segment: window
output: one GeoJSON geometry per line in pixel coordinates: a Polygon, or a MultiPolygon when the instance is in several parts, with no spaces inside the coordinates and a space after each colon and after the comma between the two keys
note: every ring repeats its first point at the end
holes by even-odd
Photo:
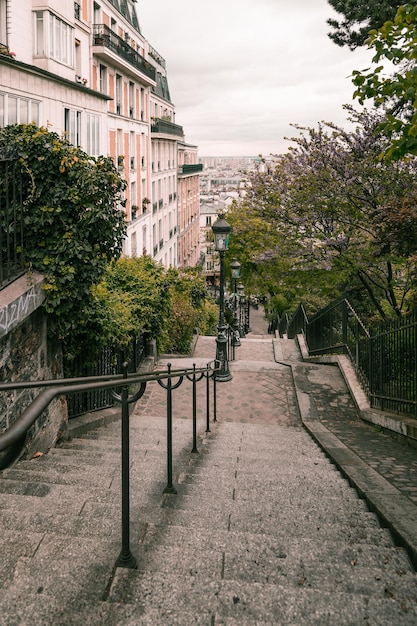
{"type": "Polygon", "coordinates": [[[35,12],[35,56],[45,56],[46,53],[45,48],[44,25],[44,12],[35,12]]]}
{"type": "Polygon", "coordinates": [[[133,232],[131,236],[131,255],[133,258],[137,257],[137,233],[135,232],[133,232]]]}
{"type": "Polygon", "coordinates": [[[206,226],[211,226],[212,222],[212,216],[206,216],[206,226]]]}
{"type": "Polygon", "coordinates": [[[102,93],[107,94],[107,70],[106,66],[100,64],[99,71],[99,91],[102,93]]]}
{"type": "Polygon", "coordinates": [[[95,156],[100,155],[100,116],[92,114],[87,114],[87,144],[86,148],[88,154],[95,156]]]}
{"type": "Polygon", "coordinates": [[[69,109],[65,109],[64,112],[65,119],[64,120],[64,129],[68,139],[73,145],[77,146],[81,146],[81,111],[77,111],[69,109]]]}
{"type": "Polygon", "coordinates": [[[136,167],[136,161],[135,157],[136,153],[136,137],[135,132],[130,131],[130,145],[129,149],[130,153],[130,169],[135,171],[136,167]]]}
{"type": "Polygon", "coordinates": [[[101,23],[101,9],[100,5],[95,2],[94,2],[93,6],[94,18],[93,20],[94,24],[98,24],[101,23]]]}
{"type": "Polygon", "coordinates": [[[122,79],[121,75],[117,74],[116,73],[115,83],[115,87],[116,107],[116,113],[120,115],[122,112],[122,79]]]}
{"type": "Polygon", "coordinates": [[[52,13],[48,11],[35,11],[34,15],[35,19],[35,56],[46,56],[66,65],[72,67],[74,63],[73,43],[74,37],[74,29],[68,24],[57,17],[52,13]]]}
{"type": "Polygon", "coordinates": [[[135,90],[134,83],[130,82],[129,83],[129,116],[130,118],[134,118],[134,100],[135,90]]]}
{"type": "Polygon", "coordinates": [[[17,123],[21,124],[25,124],[33,122],[39,125],[39,118],[40,104],[38,101],[28,98],[24,98],[10,94],[0,93],[0,127],[17,123]]]}
{"type": "Polygon", "coordinates": [[[133,214],[137,209],[137,186],[136,182],[132,182],[131,184],[130,191],[130,199],[132,210],[132,218],[133,220],[135,216],[133,214]],[[135,211],[132,207],[136,207],[135,211]]]}

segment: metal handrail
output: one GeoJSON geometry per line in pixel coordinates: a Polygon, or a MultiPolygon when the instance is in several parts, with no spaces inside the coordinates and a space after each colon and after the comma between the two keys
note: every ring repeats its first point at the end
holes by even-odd
{"type": "Polygon", "coordinates": [[[177,493],[172,483],[172,390],[180,386],[185,377],[193,383],[193,452],[198,452],[196,445],[196,383],[204,377],[207,381],[207,432],[209,432],[209,402],[208,395],[209,378],[212,378],[214,387],[214,421],[216,421],[216,382],[214,373],[222,367],[221,362],[215,360],[208,363],[206,367],[199,367],[172,369],[170,363],[167,370],[144,374],[128,374],[127,369],[128,365],[124,362],[122,375],[97,377],[88,377],[80,379],[67,379],[0,384],[0,392],[25,387],[46,387],[23,412],[20,416],[0,438],[0,451],[6,450],[19,444],[26,436],[28,430],[44,410],[56,396],[94,389],[110,389],[114,399],[121,403],[121,517],[121,550],[114,566],[135,569],[138,564],[130,549],[130,441],[129,406],[141,398],[145,391],[147,382],[156,381],[167,390],[167,468],[168,482],[164,493],[177,493]],[[129,387],[134,384],[139,384],[139,389],[129,396],[129,387]],[[173,377],[178,379],[176,383],[172,384],[173,377]],[[166,386],[163,381],[167,380],[166,386]]]}
{"type": "Polygon", "coordinates": [[[306,328],[309,322],[308,317],[303,304],[300,304],[294,314],[288,322],[287,329],[286,328],[288,338],[291,339],[297,334],[301,331],[305,334],[306,328]]]}
{"type": "MultiPolygon", "coordinates": [[[[395,321],[381,321],[379,325],[371,329],[367,328],[347,299],[341,298],[332,302],[309,319],[302,320],[300,315],[301,305],[286,326],[288,337],[292,338],[298,333],[302,331],[310,357],[328,354],[347,354],[354,367],[372,408],[408,413],[417,418],[417,402],[416,398],[417,386],[416,348],[417,342],[417,313],[395,321]]],[[[280,335],[284,329],[284,323],[280,329],[280,335]]]]}
{"type": "MultiPolygon", "coordinates": [[[[12,382],[0,383],[0,392],[21,389],[45,387],[46,389],[40,393],[22,413],[18,419],[10,426],[6,432],[0,435],[0,452],[17,443],[25,434],[56,396],[77,393],[97,389],[111,389],[119,386],[127,381],[129,385],[137,383],[149,382],[177,376],[185,376],[193,370],[187,368],[143,374],[111,375],[38,381],[12,382]]],[[[198,368],[197,373],[208,368],[198,368]]]]}

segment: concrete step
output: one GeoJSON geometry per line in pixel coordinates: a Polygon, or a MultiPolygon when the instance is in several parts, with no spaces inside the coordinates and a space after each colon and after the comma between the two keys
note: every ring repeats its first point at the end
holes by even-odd
{"type": "Polygon", "coordinates": [[[240,581],[252,584],[285,586],[289,588],[303,588],[365,595],[382,598],[392,597],[405,603],[415,583],[414,573],[405,570],[397,571],[363,566],[359,569],[350,563],[340,563],[330,560],[324,564],[320,556],[313,558],[298,552],[296,559],[277,557],[272,551],[266,555],[264,550],[247,543],[246,553],[242,549],[232,535],[223,550],[214,550],[208,537],[205,548],[195,548],[187,543],[161,546],[151,543],[148,550],[139,551],[139,570],[131,584],[127,596],[136,592],[132,588],[142,584],[143,579],[162,576],[168,580],[175,577],[184,581],[193,576],[197,584],[203,580],[219,580],[240,581]]]}
{"type": "Polygon", "coordinates": [[[222,423],[213,426],[211,433],[199,433],[199,454],[191,454],[191,422],[176,419],[174,431],[174,479],[178,495],[163,495],[166,478],[166,424],[164,418],[134,418],[131,441],[131,547],[138,560],[139,570],[114,569],[121,535],[119,424],[111,424],[93,436],[70,442],[37,459],[26,461],[3,473],[0,482],[0,549],[5,555],[0,593],[3,625],[26,624],[21,607],[25,602],[31,623],[69,625],[83,623],[112,626],[118,624],[209,624],[292,624],[417,624],[416,578],[405,552],[395,547],[391,537],[304,430],[222,423]]]}
{"type": "MultiPolygon", "coordinates": [[[[171,577],[155,572],[149,575],[119,570],[110,594],[110,601],[132,604],[143,612],[136,624],[183,624],[181,614],[194,614],[194,619],[187,623],[237,625],[295,625],[300,626],[341,624],[350,626],[365,623],[389,626],[393,624],[414,625],[417,615],[413,603],[408,601],[394,601],[388,594],[369,597],[365,594],[320,590],[309,588],[301,584],[297,586],[251,583],[239,580],[214,580],[210,577],[190,575],[182,577],[171,577]],[[134,579],[136,584],[129,584],[134,579]]],[[[124,623],[134,624],[133,620],[124,623]]]]}

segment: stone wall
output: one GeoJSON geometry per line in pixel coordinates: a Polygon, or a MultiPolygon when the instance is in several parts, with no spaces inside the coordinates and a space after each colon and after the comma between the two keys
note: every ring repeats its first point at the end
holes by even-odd
{"type": "MultiPolygon", "coordinates": [[[[62,357],[60,346],[47,340],[47,323],[46,316],[41,306],[44,299],[42,288],[43,276],[33,274],[19,279],[0,292],[0,382],[19,381],[33,381],[63,378],[62,357]]],[[[43,412],[28,434],[27,451],[30,454],[36,451],[44,452],[55,443],[58,437],[67,429],[67,411],[65,398],[58,398],[43,412]]],[[[0,393],[0,433],[5,431],[39,393],[39,389],[23,390],[0,393]]]]}

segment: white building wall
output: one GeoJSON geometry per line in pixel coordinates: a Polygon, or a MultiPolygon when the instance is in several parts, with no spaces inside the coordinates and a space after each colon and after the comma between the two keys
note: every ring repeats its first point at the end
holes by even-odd
{"type": "MultiPolygon", "coordinates": [[[[175,109],[166,90],[162,98],[155,92],[153,80],[122,55],[125,42],[166,77],[165,62],[129,20],[108,0],[78,0],[77,4],[81,9],[77,18],[74,0],[0,0],[0,43],[5,44],[15,57],[5,59],[0,52],[0,124],[8,123],[8,101],[15,102],[17,98],[24,105],[32,101],[35,114],[13,121],[34,122],[60,134],[65,133],[67,116],[75,115],[80,127],[76,143],[89,153],[110,155],[118,166],[118,155],[124,155],[123,177],[127,180],[126,200],[127,237],[124,248],[125,254],[139,256],[145,252],[153,256],[155,242],[157,246],[156,260],[171,265],[177,265],[177,236],[178,220],[177,197],[177,138],[173,135],[154,138],[151,132],[152,116],[169,119],[175,124],[175,109]],[[51,57],[47,34],[50,14],[65,25],[64,30],[69,33],[72,53],[67,62],[51,57]],[[95,22],[121,38],[120,52],[108,46],[96,44],[93,35],[95,22]],[[89,151],[88,122],[92,115],[98,120],[99,136],[95,152],[89,151]],[[115,91],[116,73],[122,77],[122,110],[116,110],[115,91]],[[37,28],[36,11],[43,17],[45,48],[36,47],[41,31],[37,28]],[[107,84],[100,95],[103,85],[99,83],[100,65],[106,66],[107,84]],[[134,83],[134,115],[132,115],[129,97],[129,83],[134,83]],[[159,166],[151,170],[152,161],[159,162],[159,166]],[[157,202],[157,212],[153,211],[153,202],[157,202]],[[3,19],[7,5],[7,21],[3,19]],[[144,199],[149,199],[152,204],[143,203],[144,199]]],[[[137,5],[134,0],[125,0],[131,11],[137,5]]]]}

